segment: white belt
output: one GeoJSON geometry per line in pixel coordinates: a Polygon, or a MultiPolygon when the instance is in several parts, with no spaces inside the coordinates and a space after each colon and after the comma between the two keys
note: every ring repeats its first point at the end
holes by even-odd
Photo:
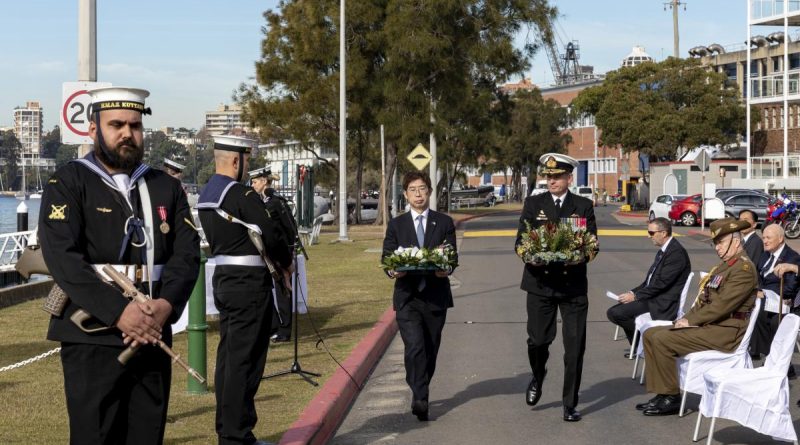
{"type": "Polygon", "coordinates": [[[217,266],[223,265],[227,266],[231,265],[238,266],[265,267],[265,263],[260,255],[249,255],[239,256],[221,255],[213,256],[214,261],[217,266]]]}
{"type": "MultiPolygon", "coordinates": [[[[120,264],[112,264],[110,266],[119,272],[125,275],[132,281],[136,282],[159,281],[164,267],[164,265],[159,264],[153,265],[153,276],[149,278],[148,272],[146,267],[133,265],[120,264]],[[140,276],[136,276],[138,272],[140,276]]],[[[99,275],[106,281],[114,281],[101,269],[107,264],[93,264],[92,266],[99,275]]]]}

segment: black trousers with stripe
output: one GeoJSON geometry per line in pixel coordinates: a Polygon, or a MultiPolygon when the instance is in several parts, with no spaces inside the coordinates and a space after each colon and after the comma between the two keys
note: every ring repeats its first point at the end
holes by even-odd
{"type": "Polygon", "coordinates": [[[586,295],[565,297],[549,297],[527,293],[527,308],[528,316],[527,327],[528,337],[527,342],[530,365],[534,376],[542,382],[546,371],[546,364],[549,357],[549,346],[554,341],[556,334],[557,311],[560,311],[562,319],[562,333],[564,348],[564,380],[562,398],[564,406],[575,408],[577,404],[582,374],[583,358],[586,345],[586,324],[588,309],[588,299],[586,295]]]}

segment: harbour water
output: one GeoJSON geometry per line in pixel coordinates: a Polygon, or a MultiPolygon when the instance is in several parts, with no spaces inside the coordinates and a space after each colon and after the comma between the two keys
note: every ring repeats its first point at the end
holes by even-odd
{"type": "Polygon", "coordinates": [[[31,199],[23,201],[14,197],[0,196],[0,233],[7,233],[17,231],[17,209],[20,203],[24,202],[28,210],[28,228],[32,229],[36,227],[38,223],[39,211],[41,200],[37,199],[31,199]]]}

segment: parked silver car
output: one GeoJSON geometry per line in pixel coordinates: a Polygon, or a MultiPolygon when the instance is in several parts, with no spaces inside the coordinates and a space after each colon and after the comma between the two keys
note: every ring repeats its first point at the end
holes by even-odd
{"type": "Polygon", "coordinates": [[[760,224],[766,220],[769,206],[776,199],[770,196],[758,193],[748,193],[734,194],[722,199],[725,206],[725,212],[727,217],[737,217],[742,210],[752,210],[756,215],[760,224]]]}

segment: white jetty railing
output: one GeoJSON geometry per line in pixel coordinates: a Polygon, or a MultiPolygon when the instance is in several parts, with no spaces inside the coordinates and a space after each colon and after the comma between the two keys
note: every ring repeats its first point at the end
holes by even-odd
{"type": "Polygon", "coordinates": [[[30,243],[31,239],[34,235],[35,230],[28,230],[30,231],[14,232],[0,234],[0,272],[7,272],[14,271],[14,266],[18,258],[21,254],[24,248],[30,243]]]}

